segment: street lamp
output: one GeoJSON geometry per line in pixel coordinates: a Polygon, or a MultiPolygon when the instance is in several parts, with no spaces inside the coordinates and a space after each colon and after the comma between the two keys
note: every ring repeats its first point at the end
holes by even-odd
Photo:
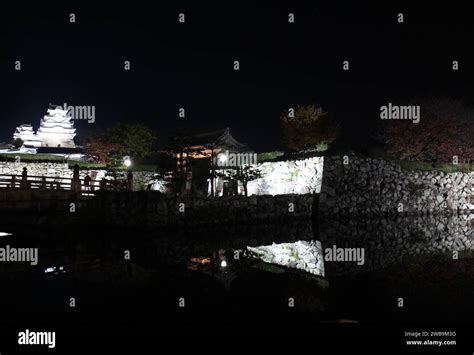
{"type": "Polygon", "coordinates": [[[125,156],[124,159],[124,164],[127,168],[131,166],[132,164],[132,162],[129,156],[125,156]]]}

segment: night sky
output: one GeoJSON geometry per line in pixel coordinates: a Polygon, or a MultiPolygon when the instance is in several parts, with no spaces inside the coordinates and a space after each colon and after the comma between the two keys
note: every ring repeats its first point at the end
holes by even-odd
{"type": "Polygon", "coordinates": [[[117,122],[141,122],[157,130],[163,146],[176,127],[192,127],[202,130],[215,130],[229,126],[234,137],[259,151],[282,148],[280,118],[281,112],[289,107],[313,103],[321,105],[343,123],[343,141],[356,146],[366,145],[379,116],[380,105],[425,95],[463,97],[470,105],[474,100],[472,85],[474,62],[472,52],[474,28],[470,10],[429,4],[418,8],[402,4],[377,6],[364,3],[313,2],[306,4],[287,1],[257,5],[251,2],[197,2],[186,4],[173,1],[171,6],[158,2],[135,2],[100,6],[37,4],[6,8],[4,3],[0,14],[0,141],[10,142],[15,127],[22,123],[32,123],[36,129],[49,104],[92,105],[96,106],[96,123],[75,122],[81,136],[102,131],[117,122]],[[350,60],[350,72],[342,71],[342,60],[350,60]],[[186,108],[186,119],[178,118],[178,107],[186,108]],[[452,71],[452,60],[460,61],[460,71],[452,71]],[[186,14],[186,24],[178,24],[179,12],[186,14]],[[21,60],[22,71],[14,71],[14,60],[21,60]],[[295,24],[288,24],[288,12],[295,13],[295,24]],[[240,60],[240,72],[233,71],[233,60],[240,60]],[[131,71],[124,71],[124,60],[131,60],[131,71]],[[396,17],[401,11],[406,23],[399,24],[396,17]],[[76,24],[69,23],[70,12],[76,14],[76,24]]]}

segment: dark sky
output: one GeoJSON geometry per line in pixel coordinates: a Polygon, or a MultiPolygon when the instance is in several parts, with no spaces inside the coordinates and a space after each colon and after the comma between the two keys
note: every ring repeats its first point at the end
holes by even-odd
{"type": "Polygon", "coordinates": [[[117,122],[141,122],[157,130],[163,144],[178,125],[213,130],[229,126],[234,137],[260,151],[281,148],[280,114],[283,110],[293,106],[313,103],[321,105],[343,122],[343,141],[364,146],[378,118],[380,105],[390,101],[405,100],[422,95],[462,97],[470,104],[474,98],[472,87],[474,22],[470,17],[471,11],[457,6],[424,5],[417,8],[400,3],[372,5],[362,2],[303,2],[288,1],[261,3],[240,1],[179,3],[172,1],[172,5],[144,2],[112,3],[101,6],[37,4],[8,9],[2,2],[0,20],[0,141],[10,141],[15,127],[23,122],[38,125],[49,104],[94,105],[96,109],[96,123],[75,122],[80,134],[100,131],[117,122]],[[179,119],[177,113],[180,106],[186,108],[187,118],[179,119]],[[342,72],[342,60],[350,60],[350,72],[342,72]],[[123,60],[131,60],[132,70],[126,73],[123,68],[123,60]],[[460,60],[460,71],[451,70],[451,60],[460,60]],[[186,13],[186,24],[178,24],[179,12],[186,13]],[[287,24],[288,12],[295,13],[295,24],[287,24]],[[405,24],[397,24],[398,12],[404,12],[405,24]],[[14,60],[21,60],[22,71],[14,71],[14,60]],[[240,60],[241,71],[233,71],[233,60],[240,60]],[[76,24],[68,23],[71,11],[76,14],[76,24]]]}

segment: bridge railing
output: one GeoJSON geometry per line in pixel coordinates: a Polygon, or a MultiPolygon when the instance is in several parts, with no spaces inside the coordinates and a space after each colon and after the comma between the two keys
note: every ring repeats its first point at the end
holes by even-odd
{"type": "MultiPolygon", "coordinates": [[[[14,189],[18,188],[25,189],[37,189],[60,190],[74,190],[73,185],[73,178],[42,176],[28,176],[25,180],[22,175],[12,175],[0,174],[0,188],[9,188],[14,189]]],[[[100,189],[100,182],[95,180],[90,180],[89,183],[85,183],[84,179],[79,179],[81,191],[92,192],[100,189]]]]}
{"type": "Polygon", "coordinates": [[[108,180],[104,179],[100,180],[93,180],[92,178],[84,179],[86,178],[80,179],[78,170],[75,170],[72,178],[53,176],[36,176],[28,175],[26,168],[23,171],[22,175],[16,175],[0,174],[0,188],[21,189],[65,190],[92,196],[99,190],[132,190],[133,182],[133,175],[130,171],[127,175],[127,180],[120,179],[108,180]]]}

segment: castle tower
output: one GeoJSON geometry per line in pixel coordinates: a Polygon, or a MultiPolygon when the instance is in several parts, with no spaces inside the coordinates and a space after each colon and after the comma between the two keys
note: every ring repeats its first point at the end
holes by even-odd
{"type": "Polygon", "coordinates": [[[41,147],[42,143],[40,139],[37,136],[33,129],[32,125],[28,124],[22,124],[16,128],[15,132],[13,136],[14,139],[20,139],[23,141],[23,145],[26,147],[41,147]]]}
{"type": "Polygon", "coordinates": [[[74,138],[76,134],[71,118],[63,108],[59,106],[53,107],[51,105],[46,114],[40,122],[40,126],[36,134],[41,143],[41,147],[58,147],[75,148],[74,138]]]}

